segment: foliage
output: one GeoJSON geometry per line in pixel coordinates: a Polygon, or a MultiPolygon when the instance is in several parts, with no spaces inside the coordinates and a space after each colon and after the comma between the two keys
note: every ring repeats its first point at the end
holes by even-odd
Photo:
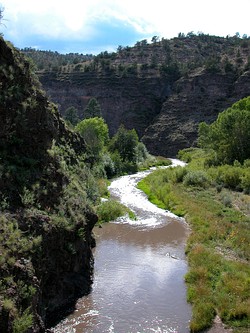
{"type": "MultiPolygon", "coordinates": [[[[26,332],[28,327],[32,326],[32,315],[28,309],[37,290],[31,285],[31,281],[27,281],[25,274],[21,275],[14,274],[16,262],[22,258],[29,258],[30,254],[37,251],[40,246],[41,238],[31,234],[27,236],[19,229],[17,220],[16,220],[15,216],[0,214],[0,250],[1,254],[0,263],[0,273],[1,277],[0,290],[0,302],[6,312],[11,314],[15,319],[13,328],[15,332],[26,332]],[[15,291],[15,297],[11,300],[6,297],[7,292],[10,287],[15,291]]],[[[30,276],[32,276],[33,270],[29,259],[23,259],[21,260],[26,260],[26,267],[30,276]]]]}
{"type": "Polygon", "coordinates": [[[209,180],[208,176],[206,172],[201,170],[196,170],[198,171],[188,171],[183,178],[183,183],[188,186],[192,186],[205,187],[208,185],[209,181],[209,180]]]}
{"type": "Polygon", "coordinates": [[[1,23],[1,22],[3,18],[3,9],[4,8],[0,7],[0,25],[1,23]]]}
{"type": "Polygon", "coordinates": [[[115,160],[114,155],[112,159],[112,156],[107,152],[102,155],[102,162],[105,172],[106,177],[108,178],[112,178],[115,175],[120,173],[118,172],[117,171],[117,165],[115,165],[115,160]]]}
{"type": "Polygon", "coordinates": [[[162,158],[163,159],[153,157],[148,153],[147,149],[143,143],[139,141],[137,133],[134,129],[130,130],[125,129],[125,128],[122,124],[116,133],[112,138],[107,148],[108,150],[104,155],[105,157],[103,161],[106,174],[109,178],[111,177],[128,173],[136,173],[139,169],[141,170],[157,164],[168,164],[171,162],[169,160],[162,158]]]}
{"type": "Polygon", "coordinates": [[[102,202],[97,208],[98,219],[99,223],[114,221],[118,218],[127,215],[132,219],[136,219],[134,213],[127,208],[127,207],[120,203],[114,200],[110,199],[106,201],[102,201],[102,202]]]}
{"type": "Polygon", "coordinates": [[[72,147],[65,142],[64,144],[58,145],[54,142],[50,150],[48,151],[51,156],[59,162],[59,170],[64,176],[68,180],[65,184],[63,188],[63,192],[61,198],[61,202],[58,209],[56,206],[56,210],[61,209],[67,211],[67,207],[69,207],[69,210],[73,215],[79,213],[80,215],[82,210],[83,212],[88,205],[88,203],[91,204],[95,203],[99,195],[98,192],[98,187],[95,180],[94,176],[92,172],[88,166],[85,161],[85,156],[77,153],[72,147]]]}
{"type": "Polygon", "coordinates": [[[143,163],[148,157],[149,159],[149,154],[146,147],[142,142],[138,142],[137,146],[135,148],[136,161],[138,164],[143,163]]]}
{"type": "Polygon", "coordinates": [[[246,194],[250,194],[250,168],[246,169],[244,173],[241,177],[241,187],[246,194]]]}
{"type": "Polygon", "coordinates": [[[71,65],[73,69],[73,65],[88,61],[93,58],[93,56],[87,54],[85,55],[77,53],[61,54],[55,51],[56,52],[50,51],[44,51],[31,48],[25,48],[21,50],[25,55],[33,60],[36,65],[38,70],[41,71],[46,71],[67,69],[68,70],[71,65]]]}
{"type": "Polygon", "coordinates": [[[210,56],[212,57],[208,58],[205,64],[205,66],[206,70],[210,73],[216,73],[220,72],[220,57],[210,56]]]}
{"type": "Polygon", "coordinates": [[[95,118],[91,118],[85,119],[78,123],[76,127],[76,131],[84,138],[86,144],[88,156],[92,164],[100,159],[100,155],[104,148],[107,144],[109,139],[109,132],[108,127],[103,118],[93,117],[95,118]]]}
{"type": "Polygon", "coordinates": [[[18,318],[15,319],[13,325],[13,333],[25,333],[32,327],[33,321],[33,317],[31,313],[30,312],[29,313],[30,309],[26,309],[22,315],[18,318]]]}
{"type": "Polygon", "coordinates": [[[147,194],[148,198],[151,202],[155,204],[159,207],[166,210],[170,210],[178,216],[182,216],[186,213],[178,206],[178,200],[172,192],[172,188],[171,183],[174,184],[177,177],[175,176],[173,171],[171,167],[166,169],[158,169],[138,183],[138,188],[145,192],[147,194]]]}
{"type": "Polygon", "coordinates": [[[250,138],[250,97],[247,97],[232,105],[232,107],[219,114],[219,115],[216,121],[210,125],[202,122],[199,127],[199,143],[202,148],[212,149],[216,152],[218,160],[222,163],[228,163],[230,164],[237,160],[242,163],[250,157],[250,148],[249,144],[250,138]]]}
{"type": "Polygon", "coordinates": [[[73,106],[68,108],[67,108],[65,112],[64,119],[71,124],[71,125],[76,126],[77,124],[80,120],[78,114],[78,110],[74,107],[73,106]]]}
{"type": "Polygon", "coordinates": [[[138,136],[135,130],[134,129],[130,130],[126,130],[124,126],[122,125],[121,125],[116,133],[111,140],[109,147],[110,151],[113,152],[117,151],[121,157],[122,161],[123,162],[127,161],[128,162],[136,162],[136,149],[138,145],[139,141],[138,136]]]}
{"type": "Polygon", "coordinates": [[[167,63],[161,65],[160,70],[162,74],[163,75],[167,75],[172,82],[176,81],[177,80],[181,77],[181,74],[179,66],[177,62],[172,63],[167,62],[167,63]]]}
{"type": "Polygon", "coordinates": [[[96,99],[97,98],[91,98],[88,103],[85,109],[84,110],[84,118],[89,118],[100,117],[98,118],[102,117],[101,109],[100,105],[96,99]]]}

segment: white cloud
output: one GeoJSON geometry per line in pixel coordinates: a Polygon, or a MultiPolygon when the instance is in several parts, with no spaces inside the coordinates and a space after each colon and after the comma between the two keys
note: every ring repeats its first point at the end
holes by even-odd
{"type": "MultiPolygon", "coordinates": [[[[45,0],[41,1],[27,0],[0,0],[0,2],[5,9],[4,14],[6,28],[3,34],[7,34],[14,39],[24,39],[25,36],[34,34],[54,39],[72,38],[70,40],[77,40],[90,41],[102,34],[101,27],[101,23],[108,24],[113,24],[113,20],[120,21],[122,25],[132,28],[139,35],[143,35],[151,36],[156,35],[163,37],[170,38],[176,36],[179,32],[200,31],[221,36],[232,35],[236,32],[240,32],[240,34],[250,34],[248,14],[250,11],[250,0],[239,0],[232,6],[228,0],[212,0],[208,1],[192,0],[156,0],[152,1],[134,0],[71,0],[69,3],[61,0],[45,0]]],[[[124,46],[122,35],[120,44],[124,46]]]]}

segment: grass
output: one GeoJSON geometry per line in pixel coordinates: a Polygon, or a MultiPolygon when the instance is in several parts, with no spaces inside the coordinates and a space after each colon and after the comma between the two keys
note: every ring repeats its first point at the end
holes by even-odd
{"type": "Polygon", "coordinates": [[[120,217],[127,215],[130,217],[128,218],[135,220],[136,218],[135,214],[132,211],[122,204],[114,200],[110,199],[109,200],[101,202],[101,204],[97,207],[98,223],[99,225],[103,223],[113,221],[120,217]]]}
{"type": "Polygon", "coordinates": [[[219,315],[225,324],[233,328],[235,332],[249,332],[250,324],[250,268],[249,264],[250,254],[249,246],[250,242],[250,196],[241,192],[233,191],[221,183],[219,188],[215,179],[211,177],[208,169],[204,168],[205,162],[204,152],[197,150],[193,152],[188,150],[189,165],[183,169],[182,174],[178,168],[171,168],[154,172],[141,181],[139,186],[148,195],[149,199],[163,208],[168,209],[180,215],[184,214],[187,221],[191,225],[192,232],[187,242],[186,251],[189,266],[189,270],[185,278],[187,285],[187,299],[192,305],[192,318],[190,324],[190,330],[195,333],[211,326],[215,314],[219,315]]]}

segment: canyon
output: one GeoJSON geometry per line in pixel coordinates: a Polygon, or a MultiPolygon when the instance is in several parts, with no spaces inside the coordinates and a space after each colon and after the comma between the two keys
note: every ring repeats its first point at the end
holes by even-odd
{"type": "Polygon", "coordinates": [[[84,110],[90,98],[96,98],[101,107],[102,114],[108,125],[111,137],[122,123],[128,129],[135,128],[141,139],[147,147],[151,154],[174,157],[180,149],[197,145],[198,126],[200,122],[211,123],[217,118],[218,114],[240,99],[250,95],[250,57],[250,38],[243,39],[232,37],[224,38],[200,34],[167,40],[165,39],[148,45],[145,41],[139,42],[133,47],[120,48],[116,53],[109,54],[105,52],[86,62],[71,66],[62,66],[56,70],[41,70],[37,73],[42,84],[51,100],[57,104],[63,116],[67,108],[74,106],[78,111],[80,119],[84,118],[84,110]]]}

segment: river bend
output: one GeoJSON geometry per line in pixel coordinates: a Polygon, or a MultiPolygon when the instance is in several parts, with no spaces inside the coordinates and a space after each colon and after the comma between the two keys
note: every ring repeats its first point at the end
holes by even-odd
{"type": "MultiPolygon", "coordinates": [[[[191,307],[186,301],[186,287],[184,281],[184,276],[187,270],[187,264],[184,252],[185,244],[189,230],[184,220],[171,213],[158,208],[149,202],[144,194],[135,187],[137,183],[151,171],[146,171],[132,175],[120,177],[112,182],[109,188],[112,198],[116,198],[134,211],[137,217],[136,222],[125,218],[106,224],[101,228],[94,228],[97,245],[94,251],[95,265],[94,280],[92,291],[89,295],[78,300],[75,311],[53,328],[53,333],[140,333],[144,332],[171,333],[188,333],[191,314],[191,307]]],[[[172,160],[174,165],[182,164],[177,160],[172,160]]]]}

